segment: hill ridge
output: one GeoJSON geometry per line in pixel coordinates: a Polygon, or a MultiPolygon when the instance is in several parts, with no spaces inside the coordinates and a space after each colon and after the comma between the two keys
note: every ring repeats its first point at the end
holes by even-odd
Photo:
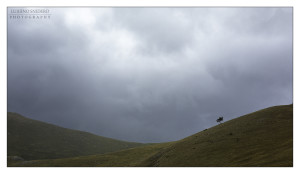
{"type": "Polygon", "coordinates": [[[75,158],[69,158],[45,160],[36,160],[25,163],[16,163],[10,166],[95,166],[112,167],[122,166],[159,167],[235,167],[239,166],[248,167],[258,167],[262,166],[267,167],[275,166],[286,167],[293,167],[293,104],[289,105],[285,105],[275,106],[256,111],[227,121],[223,123],[201,131],[197,133],[177,141],[164,143],[157,143],[104,154],[87,156],[79,156],[75,158]]]}
{"type": "MultiPolygon", "coordinates": [[[[219,157],[217,162],[210,163],[205,160],[200,163],[195,160],[187,164],[183,162],[189,158],[193,155],[200,152],[195,149],[199,148],[199,144],[208,143],[211,149],[214,144],[219,144],[209,153],[221,153],[220,148],[225,151],[226,149],[224,146],[225,144],[220,142],[228,140],[235,141],[237,145],[245,141],[242,147],[251,149],[251,153],[257,153],[261,157],[256,159],[265,158],[273,155],[266,152],[269,150],[277,151],[281,155],[286,157],[285,161],[282,162],[276,161],[277,156],[273,160],[280,166],[292,166],[293,156],[293,104],[285,105],[274,106],[256,111],[230,120],[182,139],[173,144],[174,145],[159,153],[154,162],[149,159],[147,159],[140,164],[142,166],[203,166],[207,167],[212,166],[261,166],[273,166],[272,162],[265,159],[264,163],[255,161],[256,157],[244,157],[244,161],[236,161],[240,156],[235,159],[231,159],[223,154],[222,158],[219,157]],[[260,124],[256,126],[261,126],[270,127],[266,130],[257,130],[261,134],[256,137],[250,137],[254,140],[259,140],[259,143],[255,144],[245,140],[248,136],[245,137],[245,133],[249,133],[251,131],[256,131],[253,129],[247,129],[247,119],[255,119],[257,123],[251,123],[254,124],[260,124]],[[180,149],[182,154],[187,154],[188,150],[184,147],[194,150],[190,155],[186,155],[187,159],[178,158],[171,163],[170,158],[172,159],[172,155],[177,156],[171,151],[176,151],[176,153],[180,153],[178,149],[180,149]],[[280,135],[282,132],[274,130],[274,124],[284,121],[286,123],[285,127],[281,127],[281,131],[287,131],[285,135],[280,135]],[[228,125],[233,124],[238,121],[240,125],[238,131],[233,128],[228,129],[228,125]],[[274,131],[275,135],[271,138],[267,137],[259,138],[259,136],[267,135],[270,136],[268,131],[274,131]],[[279,150],[281,145],[287,147],[285,152],[279,150]],[[265,146],[266,144],[270,148],[256,147],[254,146],[265,146]],[[234,165],[234,162],[244,163],[242,165],[234,165]],[[241,130],[241,127],[246,127],[246,130],[241,130]],[[217,138],[214,137],[222,133],[223,134],[217,138]],[[202,136],[203,140],[198,139],[202,136]],[[260,151],[265,151],[265,153],[259,152],[260,151]],[[244,136],[238,135],[240,134],[244,134],[244,136]],[[218,133],[213,131],[218,130],[218,133]],[[222,160],[222,164],[217,164],[221,162],[222,160]],[[281,139],[275,139],[277,138],[283,138],[281,139]],[[233,160],[230,162],[227,160],[233,160]],[[275,143],[275,145],[271,145],[275,143]]],[[[227,149],[235,151],[235,153],[245,153],[240,146],[234,146],[231,143],[231,149],[227,149]]],[[[204,152],[208,152],[208,148],[204,148],[200,151],[202,156],[204,152]]],[[[210,154],[206,153],[206,157],[210,157],[210,154]]],[[[204,157],[198,156],[199,159],[204,157]]],[[[277,125],[283,126],[281,123],[277,125]]]]}
{"type": "Polygon", "coordinates": [[[88,155],[105,153],[138,146],[143,145],[142,143],[127,142],[97,135],[88,132],[70,129],[36,120],[25,117],[17,113],[8,112],[7,123],[7,142],[8,156],[18,156],[26,160],[43,159],[64,158],[69,157],[73,157],[81,155],[88,155]]]}

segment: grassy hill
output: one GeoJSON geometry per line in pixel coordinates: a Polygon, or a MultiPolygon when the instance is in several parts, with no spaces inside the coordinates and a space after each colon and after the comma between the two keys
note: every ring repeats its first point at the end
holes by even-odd
{"type": "Polygon", "coordinates": [[[272,107],[249,114],[240,117],[220,124],[178,141],[166,143],[155,144],[133,148],[116,152],[99,155],[83,156],[72,158],[45,160],[28,161],[15,164],[15,166],[215,166],[293,166],[293,105],[285,105],[272,107]]]}
{"type": "Polygon", "coordinates": [[[68,129],[57,126],[39,121],[33,120],[22,116],[18,114],[9,112],[7,119],[7,146],[8,160],[11,161],[25,159],[23,160],[44,159],[65,158],[78,156],[100,154],[117,151],[124,149],[143,145],[139,143],[126,142],[99,136],[86,132],[68,129]]]}
{"type": "Polygon", "coordinates": [[[292,104],[287,106],[278,106],[265,109],[237,118],[226,122],[186,138],[180,141],[175,143],[155,158],[151,159],[150,158],[141,163],[142,166],[293,166],[293,108],[292,104]]]}

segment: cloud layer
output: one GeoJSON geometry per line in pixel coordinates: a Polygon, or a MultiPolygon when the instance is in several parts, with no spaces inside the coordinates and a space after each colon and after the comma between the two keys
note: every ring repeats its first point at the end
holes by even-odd
{"type": "Polygon", "coordinates": [[[17,112],[29,117],[71,128],[83,130],[105,136],[129,141],[154,142],[177,140],[216,124],[216,119],[221,115],[226,120],[269,106],[292,103],[293,61],[292,8],[50,8],[52,16],[50,20],[16,20],[8,19],[8,111],[17,112]]]}

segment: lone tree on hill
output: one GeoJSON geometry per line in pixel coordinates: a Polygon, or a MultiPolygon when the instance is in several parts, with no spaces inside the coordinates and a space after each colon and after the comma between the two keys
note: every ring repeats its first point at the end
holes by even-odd
{"type": "Polygon", "coordinates": [[[223,121],[223,117],[219,117],[216,121],[219,123],[221,123],[223,121]]]}

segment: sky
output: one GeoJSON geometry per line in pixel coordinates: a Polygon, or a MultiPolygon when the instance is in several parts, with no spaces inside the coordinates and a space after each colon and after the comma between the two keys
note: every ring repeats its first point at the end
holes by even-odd
{"type": "Polygon", "coordinates": [[[8,9],[7,48],[7,103],[9,112],[16,112],[27,117],[69,128],[86,131],[99,135],[127,141],[144,142],[163,142],[177,140],[218,124],[215,120],[222,115],[225,121],[268,107],[293,103],[293,8],[103,8],[47,8],[51,15],[50,19],[10,19],[12,7],[8,9]]]}

